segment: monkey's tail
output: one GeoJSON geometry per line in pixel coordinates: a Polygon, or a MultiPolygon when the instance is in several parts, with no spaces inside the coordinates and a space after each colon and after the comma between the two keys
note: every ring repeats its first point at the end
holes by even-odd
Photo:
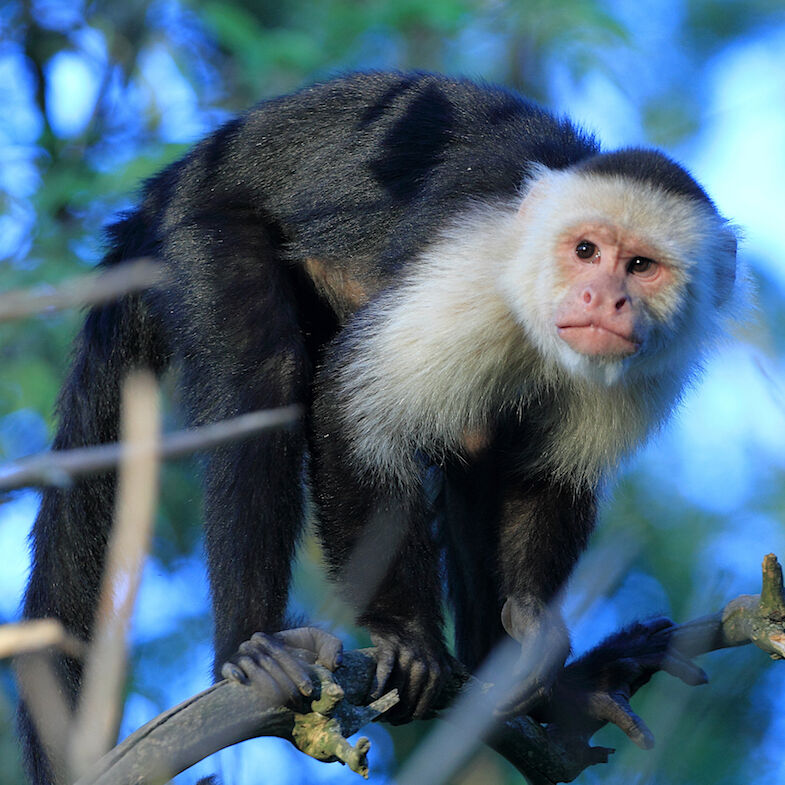
{"type": "MultiPolygon", "coordinates": [[[[55,617],[74,635],[88,641],[91,636],[107,541],[113,518],[115,478],[113,473],[78,479],[70,488],[46,488],[31,534],[32,568],[22,610],[25,618],[55,617]]],[[[147,368],[160,375],[170,359],[156,319],[143,294],[133,294],[90,310],[75,344],[71,367],[58,399],[59,426],[51,449],[64,450],[118,440],[120,392],[124,378],[134,368],[147,368]]],[[[60,777],[48,765],[24,706],[20,707],[20,721],[27,771],[33,783],[48,783],[60,777]]],[[[82,663],[63,655],[54,662],[66,705],[73,707],[81,678],[82,663]]],[[[131,233],[137,220],[136,215],[113,228],[116,246],[103,262],[110,266],[137,255],[117,241],[123,231],[131,233]]]]}

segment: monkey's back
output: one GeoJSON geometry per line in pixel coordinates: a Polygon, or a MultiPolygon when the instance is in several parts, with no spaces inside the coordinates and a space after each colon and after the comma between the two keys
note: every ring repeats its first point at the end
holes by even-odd
{"type": "Polygon", "coordinates": [[[597,142],[567,121],[557,118],[511,91],[470,81],[420,73],[368,73],[355,74],[310,86],[292,94],[262,102],[206,138],[186,156],[149,181],[140,207],[157,234],[164,234],[185,215],[247,209],[267,225],[292,259],[318,258],[338,261],[349,269],[372,262],[379,272],[392,272],[429,242],[438,227],[472,201],[512,197],[520,186],[532,161],[557,169],[572,165],[598,152],[597,142]]]}

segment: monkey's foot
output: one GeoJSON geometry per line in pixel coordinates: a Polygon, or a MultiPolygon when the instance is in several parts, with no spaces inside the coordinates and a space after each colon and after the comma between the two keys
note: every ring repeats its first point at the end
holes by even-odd
{"type": "Polygon", "coordinates": [[[333,672],[342,662],[342,644],[338,638],[317,628],[305,627],[278,632],[272,635],[257,633],[241,645],[238,651],[222,668],[222,674],[226,679],[248,685],[256,694],[256,703],[273,708],[290,708],[293,721],[285,732],[276,734],[289,739],[297,748],[314,758],[325,762],[338,761],[367,778],[370,741],[363,737],[353,746],[347,741],[348,737],[396,704],[398,700],[397,693],[393,690],[367,706],[357,706],[346,700],[344,690],[334,679],[333,672]]]}
{"type": "MultiPolygon", "coordinates": [[[[572,744],[587,744],[590,737],[608,721],[616,725],[638,746],[647,750],[655,744],[653,735],[642,719],[632,709],[629,702],[632,695],[658,671],[663,670],[692,686],[709,682],[705,672],[688,658],[672,647],[672,637],[677,628],[669,619],[660,618],[637,623],[611,636],[565,668],[555,683],[549,699],[536,708],[531,714],[538,721],[548,723],[548,734],[568,748],[572,744]]],[[[596,748],[609,754],[613,750],[596,748]]]]}
{"type": "Polygon", "coordinates": [[[222,666],[222,677],[246,684],[252,684],[255,688],[273,701],[297,710],[305,709],[314,692],[314,678],[313,665],[320,665],[333,672],[340,664],[342,656],[342,643],[337,637],[314,627],[304,627],[279,632],[272,635],[256,633],[239,647],[238,651],[222,666]]]}
{"type": "Polygon", "coordinates": [[[377,668],[371,697],[376,699],[389,690],[396,688],[401,701],[384,718],[392,724],[402,724],[414,719],[421,719],[427,715],[440,691],[445,676],[449,673],[448,656],[442,643],[427,640],[419,636],[406,637],[390,632],[373,632],[370,637],[376,648],[377,668]]]}

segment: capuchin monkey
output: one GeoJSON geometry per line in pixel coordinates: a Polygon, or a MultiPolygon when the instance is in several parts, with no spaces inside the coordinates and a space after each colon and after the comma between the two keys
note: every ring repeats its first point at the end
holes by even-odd
{"type": "MultiPolygon", "coordinates": [[[[105,268],[139,257],[154,257],[169,275],[166,286],[91,309],[76,344],[73,364],[58,401],[60,424],[52,449],[61,450],[117,440],[120,384],[130,369],[179,367],[188,421],[196,426],[260,409],[302,402],[308,410],[302,425],[212,450],[205,471],[205,538],[213,603],[217,671],[254,632],[284,629],[291,564],[303,524],[307,489],[317,508],[317,526],[331,575],[378,647],[377,693],[399,688],[398,722],[426,715],[450,666],[442,608],[443,570],[455,619],[457,657],[474,669],[507,631],[528,652],[549,651],[500,706],[501,713],[526,712],[546,695],[569,650],[569,637],[554,603],[595,525],[598,490],[614,467],[668,417],[720,332],[736,288],[736,241],[733,230],[689,173],[660,152],[640,149],[605,152],[594,138],[505,89],[428,74],[361,73],[330,81],[261,104],[224,126],[145,184],[138,205],[110,228],[105,268]],[[430,491],[438,474],[441,492],[430,491]]],[[[32,536],[34,565],[23,608],[26,618],[57,617],[72,634],[89,640],[112,513],[114,478],[104,476],[45,491],[32,536]]],[[[60,673],[64,692],[73,703],[79,690],[80,664],[64,657],[60,673]]],[[[46,761],[32,744],[28,764],[37,783],[49,780],[46,761]]]]}

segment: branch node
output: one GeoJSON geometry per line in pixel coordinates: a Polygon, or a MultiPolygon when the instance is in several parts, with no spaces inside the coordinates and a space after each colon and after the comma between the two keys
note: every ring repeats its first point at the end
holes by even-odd
{"type": "Polygon", "coordinates": [[[774,553],[764,557],[762,568],[762,590],[760,595],[743,595],[728,603],[722,613],[722,634],[726,645],[740,645],[751,641],[776,660],[785,659],[785,590],[783,586],[782,569],[774,553]]]}
{"type": "Polygon", "coordinates": [[[306,715],[295,714],[291,738],[296,747],[313,758],[326,762],[338,761],[349,766],[349,768],[367,779],[369,771],[367,756],[370,746],[370,741],[362,736],[354,747],[343,737],[340,723],[334,718],[313,712],[306,715]]]}
{"type": "MultiPolygon", "coordinates": [[[[325,716],[331,716],[339,702],[344,699],[344,691],[337,683],[332,680],[327,680],[321,673],[321,690],[319,698],[311,703],[312,712],[325,716]]],[[[319,666],[314,666],[315,669],[319,666]]]]}
{"type": "Polygon", "coordinates": [[[761,609],[770,617],[778,616],[785,621],[785,589],[783,585],[783,577],[782,568],[775,554],[771,553],[764,557],[762,565],[763,577],[763,582],[761,596],[761,609]]]}
{"type": "Polygon", "coordinates": [[[294,721],[290,737],[293,744],[303,752],[316,759],[325,762],[338,761],[367,779],[369,774],[369,767],[367,757],[371,744],[367,737],[361,737],[353,747],[346,738],[399,702],[398,689],[389,692],[367,706],[357,706],[345,699],[344,689],[335,681],[332,672],[320,666],[314,666],[314,670],[321,683],[320,697],[311,703],[311,712],[307,714],[294,713],[294,721]]]}

